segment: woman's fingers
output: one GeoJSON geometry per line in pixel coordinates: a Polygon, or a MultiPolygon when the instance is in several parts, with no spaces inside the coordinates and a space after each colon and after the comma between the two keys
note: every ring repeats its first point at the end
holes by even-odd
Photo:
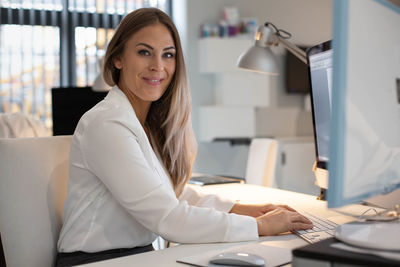
{"type": "Polygon", "coordinates": [[[299,222],[309,224],[313,225],[312,224],[312,222],[306,217],[297,212],[296,212],[294,213],[293,214],[291,220],[293,222],[299,222]]]}
{"type": "Polygon", "coordinates": [[[296,223],[292,223],[290,228],[292,229],[290,229],[291,231],[298,230],[305,230],[310,229],[314,226],[312,224],[299,222],[294,222],[296,223]]]}
{"type": "Polygon", "coordinates": [[[312,222],[304,216],[297,212],[291,211],[284,208],[278,208],[274,210],[267,213],[262,216],[258,217],[257,220],[258,225],[259,235],[274,235],[285,232],[289,231],[298,230],[309,229],[313,227],[312,222]]]}
{"type": "Polygon", "coordinates": [[[262,207],[263,213],[266,213],[280,208],[281,209],[287,210],[293,212],[297,212],[296,210],[289,206],[284,204],[266,204],[259,206],[262,207]]]}
{"type": "Polygon", "coordinates": [[[277,206],[288,210],[294,212],[296,212],[296,210],[287,205],[277,205],[277,206]]]}

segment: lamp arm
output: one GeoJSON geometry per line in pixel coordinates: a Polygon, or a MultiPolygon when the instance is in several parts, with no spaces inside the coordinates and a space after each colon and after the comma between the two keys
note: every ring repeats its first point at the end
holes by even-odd
{"type": "Polygon", "coordinates": [[[292,43],[283,38],[278,35],[275,34],[276,38],[280,41],[278,42],[284,46],[284,47],[298,58],[307,65],[308,65],[306,53],[301,49],[292,43]]]}

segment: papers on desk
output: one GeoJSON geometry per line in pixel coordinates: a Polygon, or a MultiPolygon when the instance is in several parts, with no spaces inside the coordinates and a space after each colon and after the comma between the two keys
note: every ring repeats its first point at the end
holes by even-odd
{"type": "Polygon", "coordinates": [[[188,256],[177,259],[177,262],[182,263],[203,267],[222,266],[220,265],[209,265],[209,260],[215,256],[221,253],[226,252],[238,252],[255,254],[264,258],[266,263],[265,267],[270,267],[282,265],[291,262],[291,249],[287,248],[269,246],[262,243],[253,244],[241,245],[233,247],[228,249],[220,250],[215,250],[202,253],[191,256],[188,256]]]}

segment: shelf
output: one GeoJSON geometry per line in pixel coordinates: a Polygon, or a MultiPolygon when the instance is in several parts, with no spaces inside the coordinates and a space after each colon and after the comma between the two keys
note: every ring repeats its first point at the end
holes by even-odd
{"type": "Polygon", "coordinates": [[[199,111],[200,135],[199,137],[201,141],[211,141],[216,138],[232,138],[245,137],[249,138],[260,137],[273,137],[310,136],[313,134],[312,129],[312,117],[310,112],[300,110],[296,108],[280,108],[264,107],[260,108],[254,107],[202,106],[199,111]]]}

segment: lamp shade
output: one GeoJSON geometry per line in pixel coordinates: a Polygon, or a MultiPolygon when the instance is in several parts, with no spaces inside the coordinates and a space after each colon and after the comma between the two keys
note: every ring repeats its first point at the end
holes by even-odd
{"type": "Polygon", "coordinates": [[[239,58],[237,64],[239,68],[247,69],[247,70],[259,72],[271,75],[279,75],[278,65],[277,60],[275,56],[269,47],[261,47],[254,45],[245,51],[239,58]]]}

